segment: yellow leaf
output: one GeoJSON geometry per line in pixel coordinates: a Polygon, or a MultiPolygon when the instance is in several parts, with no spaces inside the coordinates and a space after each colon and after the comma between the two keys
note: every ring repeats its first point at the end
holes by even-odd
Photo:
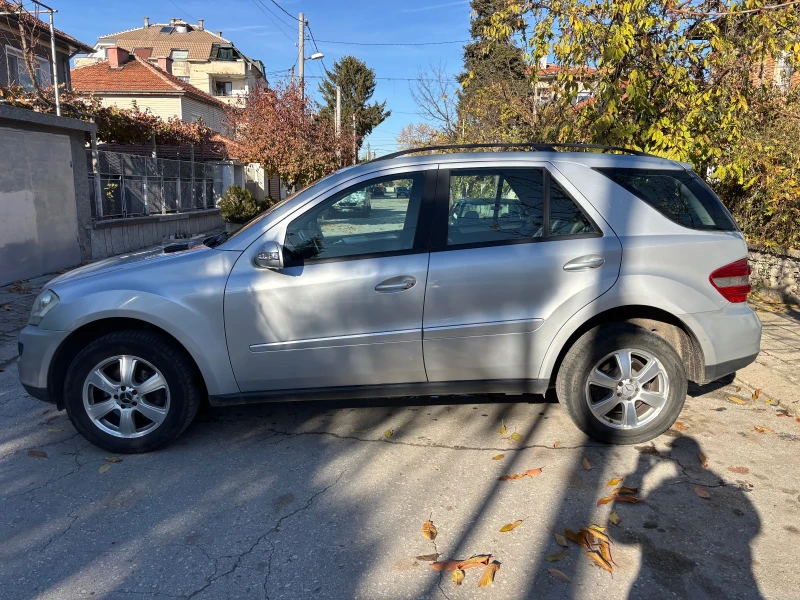
{"type": "Polygon", "coordinates": [[[104,464],[99,468],[98,472],[101,474],[102,474],[110,470],[111,468],[112,467],[108,464],[104,464]]]}
{"type": "Polygon", "coordinates": [[[737,397],[733,396],[728,396],[728,400],[734,403],[741,405],[745,405],[748,403],[747,402],[737,397]]]}
{"type": "Polygon", "coordinates": [[[568,553],[568,549],[563,549],[556,552],[550,553],[545,556],[545,560],[549,562],[556,562],[561,560],[566,557],[568,553]]]}
{"type": "Polygon", "coordinates": [[[501,435],[506,435],[507,431],[504,421],[501,421],[501,425],[500,428],[498,428],[497,432],[501,435]]]}
{"type": "Polygon", "coordinates": [[[393,430],[391,429],[389,429],[384,432],[384,436],[387,438],[390,438],[393,434],[393,430]]]}
{"type": "Polygon", "coordinates": [[[568,544],[566,537],[558,533],[555,533],[554,536],[555,540],[557,543],[559,545],[566,548],[568,544]]]}
{"type": "Polygon", "coordinates": [[[596,506],[599,506],[607,504],[613,500],[613,498],[611,497],[604,497],[597,500],[596,506]]]}
{"type": "Polygon", "coordinates": [[[609,480],[606,485],[608,487],[613,487],[617,486],[622,483],[623,479],[621,478],[615,478],[610,480],[609,480]]]}
{"type": "Polygon", "coordinates": [[[437,534],[437,530],[435,526],[431,520],[426,520],[423,524],[421,531],[423,536],[427,539],[431,541],[435,539],[437,534]]]}
{"type": "Polygon", "coordinates": [[[612,574],[613,569],[610,563],[597,551],[587,551],[586,553],[597,565],[612,574]]]}
{"type": "Polygon", "coordinates": [[[708,460],[706,456],[701,452],[699,453],[698,454],[698,458],[703,467],[707,468],[708,466],[708,460]]]}
{"type": "Polygon", "coordinates": [[[570,583],[571,581],[569,577],[566,574],[559,570],[554,568],[549,568],[548,573],[553,577],[561,581],[566,583],[570,583]]]}
{"type": "Polygon", "coordinates": [[[486,565],[480,579],[478,583],[478,588],[486,587],[492,584],[494,579],[495,573],[499,570],[500,566],[498,562],[493,562],[486,565]]]}
{"type": "Polygon", "coordinates": [[[775,431],[769,428],[760,426],[754,426],[755,430],[759,433],[775,433],[775,431]]]}
{"type": "Polygon", "coordinates": [[[765,402],[766,404],[771,405],[776,405],[779,404],[775,401],[770,399],[766,399],[765,402]]]}
{"type": "Polygon", "coordinates": [[[465,577],[465,573],[462,569],[457,569],[452,572],[452,577],[451,575],[452,580],[455,585],[460,586],[465,577]]]}
{"type": "Polygon", "coordinates": [[[587,458],[585,456],[582,461],[582,465],[584,469],[584,470],[588,471],[591,470],[591,466],[587,458]]]}
{"type": "Polygon", "coordinates": [[[517,520],[512,523],[507,524],[502,527],[499,531],[500,532],[509,532],[513,530],[521,524],[522,524],[524,520],[517,520]]]}
{"type": "Polygon", "coordinates": [[[523,441],[523,439],[522,435],[516,432],[515,432],[511,434],[510,439],[515,442],[519,442],[523,441]]]}
{"type": "Polygon", "coordinates": [[[492,460],[498,461],[503,459],[505,456],[505,454],[500,454],[493,457],[492,456],[492,460]]]}
{"type": "Polygon", "coordinates": [[[370,429],[353,429],[355,430],[351,430],[351,432],[356,433],[364,433],[370,431],[370,429]]]}
{"type": "Polygon", "coordinates": [[[608,520],[615,525],[619,525],[620,519],[619,514],[614,511],[609,514],[608,520]]]}
{"type": "Polygon", "coordinates": [[[111,456],[113,457],[105,457],[104,461],[111,463],[118,463],[123,461],[123,459],[122,458],[111,456]]]}
{"type": "Polygon", "coordinates": [[[752,397],[753,400],[757,400],[759,398],[761,390],[760,389],[756,389],[753,394],[752,397]]]}

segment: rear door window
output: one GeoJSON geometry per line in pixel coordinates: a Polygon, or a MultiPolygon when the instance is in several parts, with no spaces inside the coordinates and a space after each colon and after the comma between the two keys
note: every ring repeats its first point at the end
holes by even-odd
{"type": "Polygon", "coordinates": [[[647,203],[672,221],[688,228],[704,230],[736,231],[737,228],[731,216],[713,192],[695,173],[685,170],[670,170],[623,168],[612,167],[595,169],[631,193],[647,203]]]}

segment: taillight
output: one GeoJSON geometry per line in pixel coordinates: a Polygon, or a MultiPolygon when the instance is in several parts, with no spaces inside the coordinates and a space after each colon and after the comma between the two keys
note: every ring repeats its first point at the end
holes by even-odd
{"type": "Polygon", "coordinates": [[[751,286],[749,282],[749,276],[751,272],[747,259],[745,258],[731,263],[712,272],[709,278],[712,285],[729,301],[733,303],[745,302],[751,290],[751,286]]]}

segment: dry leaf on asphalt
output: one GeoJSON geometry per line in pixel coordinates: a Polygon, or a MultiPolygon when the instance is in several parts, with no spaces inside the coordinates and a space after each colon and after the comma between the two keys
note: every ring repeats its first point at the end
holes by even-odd
{"type": "Polygon", "coordinates": [[[610,513],[608,519],[612,524],[617,525],[619,524],[620,520],[618,513],[614,511],[610,513]]]}
{"type": "Polygon", "coordinates": [[[796,422],[800,423],[800,417],[796,417],[796,422]]]}
{"type": "Polygon", "coordinates": [[[765,402],[766,404],[771,405],[776,405],[779,404],[775,401],[771,399],[766,399],[765,402]]]}
{"type": "Polygon", "coordinates": [[[513,530],[521,524],[522,524],[524,520],[517,520],[512,523],[507,524],[502,527],[499,531],[500,532],[509,532],[513,530]]]}
{"type": "Polygon", "coordinates": [[[520,433],[515,432],[511,434],[510,439],[513,441],[518,443],[523,441],[523,437],[520,433]]]}
{"type": "Polygon", "coordinates": [[[741,405],[745,405],[748,403],[747,402],[737,397],[733,396],[728,396],[729,397],[727,399],[731,402],[741,405]]]}
{"type": "Polygon", "coordinates": [[[582,465],[584,469],[584,470],[588,471],[591,470],[591,466],[587,458],[585,456],[582,461],[582,465]]]}
{"type": "Polygon", "coordinates": [[[435,526],[431,520],[426,520],[423,524],[421,531],[423,536],[427,539],[432,541],[436,538],[437,530],[435,526]]]}
{"type": "Polygon", "coordinates": [[[110,463],[118,463],[123,461],[123,459],[122,458],[111,456],[113,457],[105,457],[105,459],[104,460],[110,463]]]}
{"type": "Polygon", "coordinates": [[[576,533],[570,530],[566,529],[564,531],[566,537],[571,541],[587,549],[591,549],[591,545],[589,540],[587,536],[584,532],[576,533]]]}
{"type": "Polygon", "coordinates": [[[494,579],[495,573],[499,570],[500,566],[495,560],[493,563],[487,564],[485,568],[478,583],[478,587],[480,588],[488,586],[492,584],[494,579]]]}
{"type": "Polygon", "coordinates": [[[611,555],[610,548],[610,543],[606,541],[602,541],[599,546],[599,551],[602,557],[607,563],[616,565],[611,555]]]}
{"type": "Polygon", "coordinates": [[[368,432],[372,429],[355,429],[350,431],[353,433],[363,433],[368,432]]]}
{"type": "Polygon", "coordinates": [[[456,569],[466,570],[467,569],[487,564],[491,557],[491,555],[477,555],[464,560],[447,560],[430,563],[431,568],[438,571],[452,571],[456,569]]]}
{"type": "Polygon", "coordinates": [[[739,393],[741,390],[742,389],[741,386],[737,386],[736,391],[735,389],[736,393],[739,393]]]}
{"type": "Polygon", "coordinates": [[[592,559],[594,563],[598,566],[602,568],[610,573],[613,573],[613,567],[598,551],[592,550],[586,552],[587,556],[592,559]]]}
{"type": "Polygon", "coordinates": [[[787,409],[781,409],[777,411],[777,417],[787,417],[791,418],[793,415],[790,414],[787,409]]]}
{"type": "Polygon", "coordinates": [[[501,421],[501,426],[497,429],[498,434],[502,435],[506,435],[507,431],[504,421],[501,421]]]}
{"type": "Polygon", "coordinates": [[[749,473],[749,469],[747,467],[741,466],[732,466],[728,468],[728,470],[734,473],[741,474],[745,474],[749,473]]]}
{"type": "Polygon", "coordinates": [[[532,469],[524,472],[515,474],[505,475],[498,477],[498,480],[503,481],[514,480],[523,478],[527,476],[529,477],[533,477],[541,474],[543,467],[540,468],[532,469]]]}
{"type": "Polygon", "coordinates": [[[102,474],[110,470],[111,469],[111,465],[107,464],[102,464],[104,465],[101,465],[98,471],[101,475],[102,474]]]}
{"type": "Polygon", "coordinates": [[[57,428],[48,428],[47,432],[52,433],[63,432],[64,430],[65,429],[57,428]]]}
{"type": "Polygon", "coordinates": [[[391,429],[389,429],[384,432],[384,436],[387,438],[390,438],[393,434],[393,430],[391,429]]]}
{"type": "Polygon", "coordinates": [[[630,495],[638,493],[639,488],[635,488],[622,486],[611,491],[610,495],[613,497],[626,495],[630,495]]]}
{"type": "Polygon", "coordinates": [[[554,449],[559,447],[560,446],[560,442],[559,441],[555,441],[557,442],[554,442],[553,447],[554,449]]]}
{"type": "Polygon", "coordinates": [[[567,548],[568,544],[566,537],[558,533],[555,533],[554,536],[556,543],[561,546],[567,548]]]}
{"type": "Polygon", "coordinates": [[[43,451],[35,450],[30,450],[26,453],[30,456],[36,458],[47,458],[47,453],[43,451]]]}
{"type": "Polygon", "coordinates": [[[775,433],[775,431],[769,428],[765,427],[758,426],[754,426],[755,430],[759,433],[775,433]]]}
{"type": "Polygon", "coordinates": [[[761,392],[760,388],[757,388],[752,395],[752,399],[756,401],[759,397],[761,392]]]}
{"type": "Polygon", "coordinates": [[[606,485],[607,487],[611,487],[618,486],[624,480],[621,478],[616,478],[609,480],[606,485]]]}
{"type": "Polygon", "coordinates": [[[685,431],[687,427],[682,423],[680,422],[675,422],[674,425],[673,425],[676,430],[681,431],[685,431]]]}
{"type": "Polygon", "coordinates": [[[596,502],[596,506],[599,506],[607,504],[613,501],[614,498],[610,497],[602,497],[596,502]]]}
{"type": "Polygon", "coordinates": [[[452,573],[451,579],[455,585],[460,586],[465,576],[465,572],[460,569],[455,569],[452,573]]]}
{"type": "Polygon", "coordinates": [[[500,454],[493,457],[492,456],[492,460],[498,461],[503,459],[505,456],[505,454],[500,454]]]}
{"type": "Polygon", "coordinates": [[[416,556],[415,559],[420,561],[427,562],[432,562],[437,560],[440,555],[439,553],[436,553],[432,554],[416,556]]]}
{"type": "Polygon", "coordinates": [[[566,557],[568,553],[568,549],[563,549],[556,552],[550,553],[545,556],[545,560],[549,562],[556,562],[561,560],[566,557]]]}
{"type": "Polygon", "coordinates": [[[606,534],[604,533],[605,529],[595,525],[593,525],[588,528],[582,528],[581,533],[585,534],[590,540],[599,540],[605,542],[610,542],[610,540],[606,534]]]}
{"type": "Polygon", "coordinates": [[[571,581],[569,577],[566,574],[559,570],[554,568],[549,568],[548,573],[553,577],[561,581],[566,583],[570,583],[571,581]]]}
{"type": "Polygon", "coordinates": [[[704,499],[711,499],[711,494],[704,488],[699,486],[697,487],[696,487],[694,491],[695,491],[696,495],[704,499]]]}
{"type": "Polygon", "coordinates": [[[704,468],[708,468],[708,460],[706,456],[701,452],[697,455],[700,462],[704,468]]]}
{"type": "Polygon", "coordinates": [[[615,496],[613,501],[620,502],[629,503],[633,504],[645,502],[644,498],[632,496],[615,496]]]}

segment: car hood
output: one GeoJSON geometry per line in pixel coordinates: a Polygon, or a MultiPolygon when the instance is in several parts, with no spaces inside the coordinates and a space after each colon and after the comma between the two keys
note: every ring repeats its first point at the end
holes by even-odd
{"type": "Polygon", "coordinates": [[[197,241],[180,244],[171,244],[160,247],[137,251],[105,259],[76,268],[55,278],[49,282],[48,286],[66,283],[88,278],[135,266],[141,266],[145,261],[158,262],[173,260],[178,257],[187,253],[211,249],[197,241]]]}

